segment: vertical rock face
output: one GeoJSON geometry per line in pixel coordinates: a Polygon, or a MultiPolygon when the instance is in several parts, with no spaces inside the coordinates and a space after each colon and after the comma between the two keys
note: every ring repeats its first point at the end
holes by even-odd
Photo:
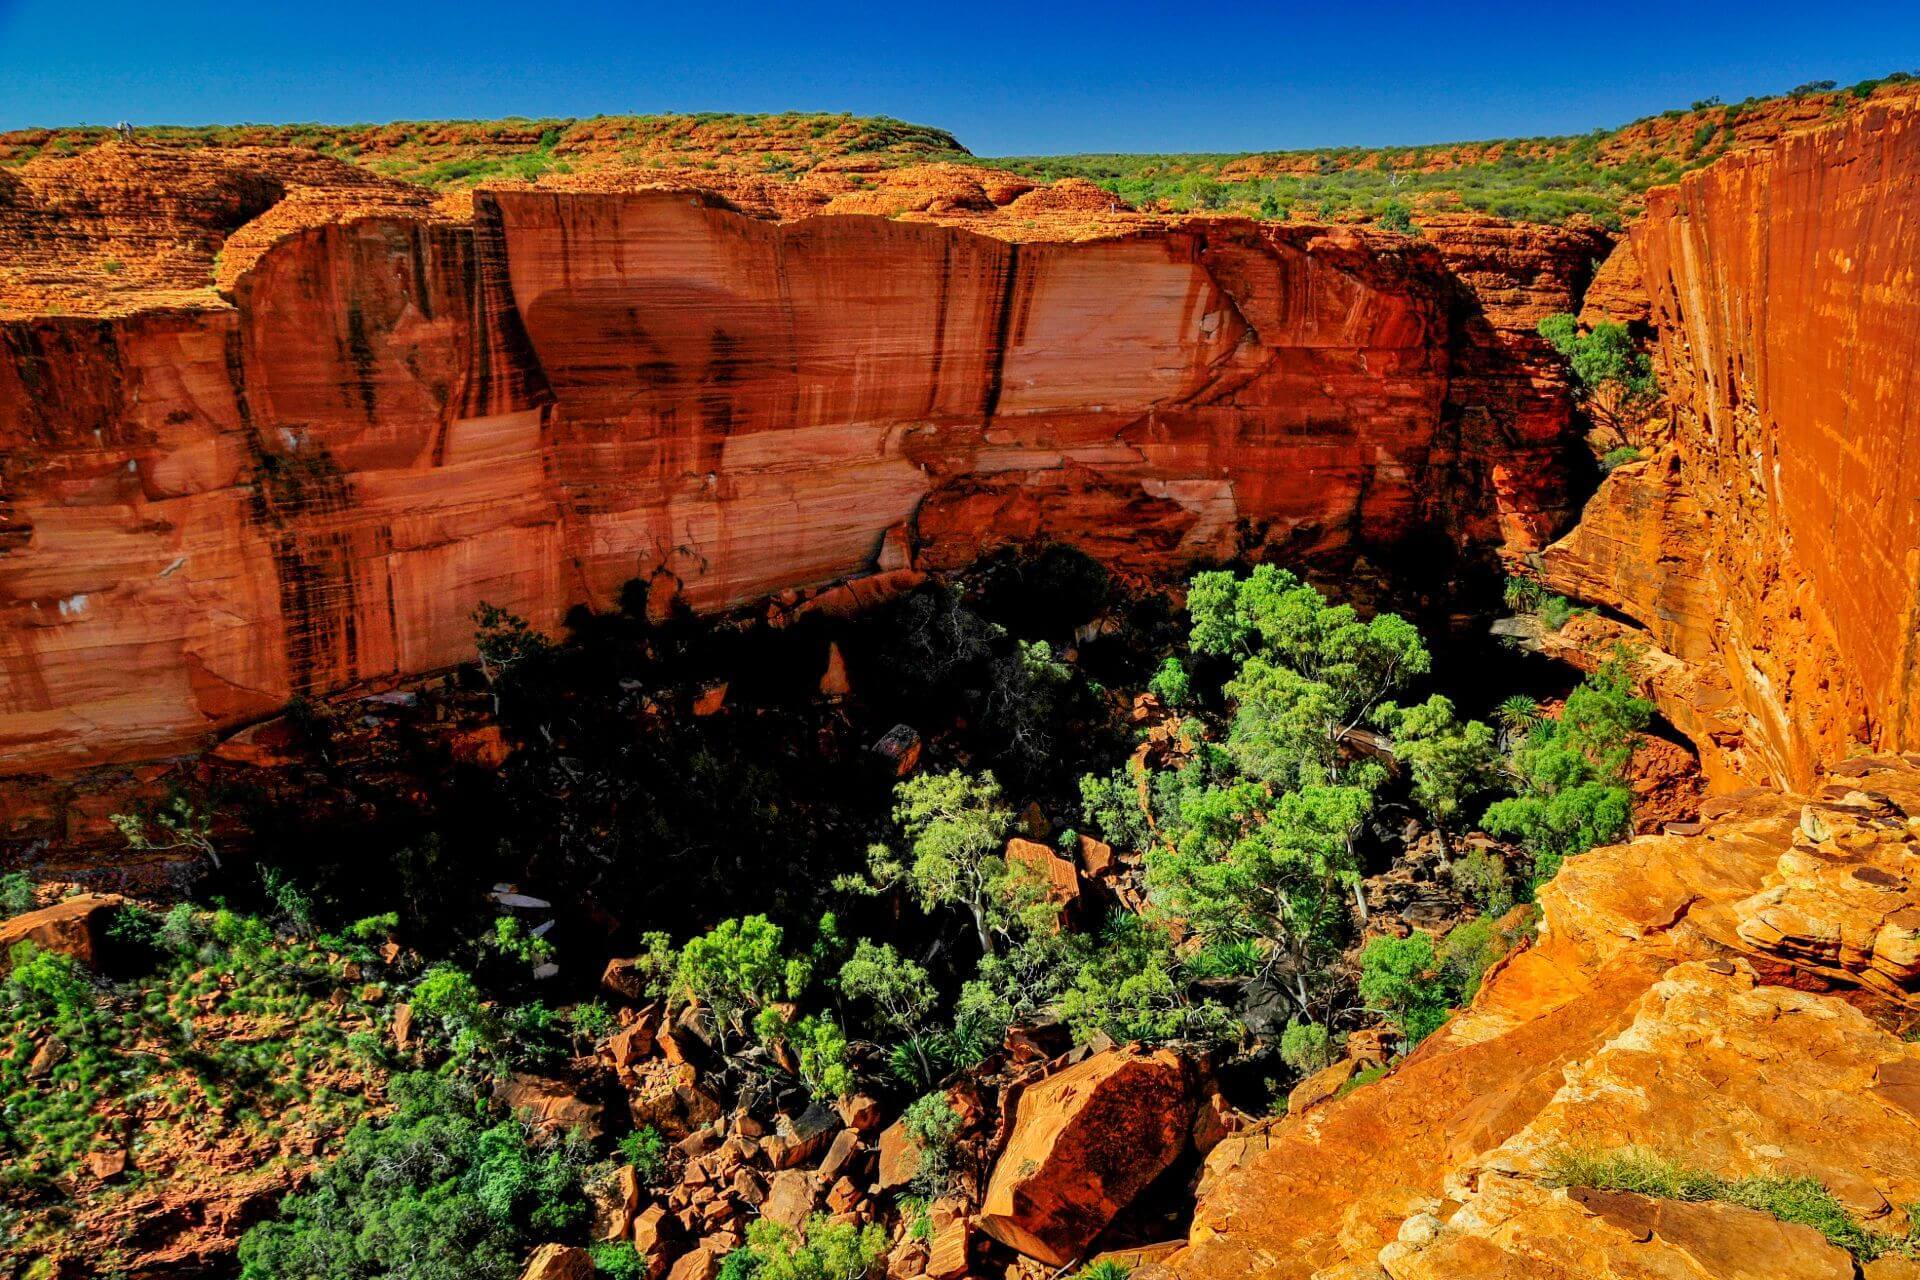
{"type": "Polygon", "coordinates": [[[1724,687],[1733,711],[1711,708],[1720,742],[1701,744],[1732,777],[1799,785],[1856,743],[1878,749],[1920,746],[1914,648],[1920,615],[1920,292],[1914,273],[1920,249],[1920,112],[1907,107],[1865,106],[1843,124],[1787,138],[1770,149],[1733,156],[1651,195],[1633,240],[1659,332],[1663,385],[1674,406],[1673,460],[1616,473],[1574,535],[1547,555],[1549,570],[1574,591],[1629,613],[1668,654],[1695,669],[1699,687],[1724,687]],[[1634,527],[1657,504],[1666,513],[1634,527]]]}
{"type": "Polygon", "coordinates": [[[484,598],[552,631],[570,606],[611,607],[629,579],[654,579],[700,610],[871,570],[889,536],[920,569],[952,568],[1006,542],[1072,542],[1124,569],[1160,573],[1258,547],[1332,561],[1370,545],[1540,546],[1568,505],[1554,462],[1567,428],[1565,393],[1530,330],[1541,313],[1570,306],[1603,240],[1465,219],[1422,244],[1337,229],[1267,226],[1230,219],[1111,219],[1086,238],[1017,239],[920,218],[754,218],[696,192],[505,189],[481,194],[464,223],[385,191],[301,192],[229,234],[217,271],[231,305],[117,306],[92,318],[28,316],[0,324],[0,774],[167,755],[302,695],[450,665],[471,653],[470,609],[484,598]]]}

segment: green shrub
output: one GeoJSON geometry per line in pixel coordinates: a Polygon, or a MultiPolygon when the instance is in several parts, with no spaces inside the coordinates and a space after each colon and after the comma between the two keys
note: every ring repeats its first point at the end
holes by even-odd
{"type": "Polygon", "coordinates": [[[1619,467],[1640,460],[1641,454],[1637,447],[1630,445],[1621,445],[1607,452],[1601,459],[1601,466],[1604,472],[1610,472],[1619,467]]]}
{"type": "Polygon", "coordinates": [[[854,1078],[847,1056],[848,1044],[844,1031],[830,1017],[809,1015],[794,1022],[785,1033],[795,1050],[801,1075],[816,1099],[843,1098],[854,1090],[854,1078]]]}
{"type": "Polygon", "coordinates": [[[1336,1060],[1336,1048],[1326,1027],[1319,1023],[1295,1019],[1289,1021],[1283,1032],[1279,1049],[1282,1061],[1304,1076],[1325,1068],[1336,1060]]]}
{"type": "Polygon", "coordinates": [[[919,1164],[912,1183],[915,1192],[929,1199],[936,1199],[948,1192],[956,1172],[957,1142],[962,1117],[951,1105],[944,1093],[930,1093],[913,1102],[902,1115],[901,1123],[919,1153],[919,1164]]]}
{"type": "Polygon", "coordinates": [[[1503,860],[1490,850],[1476,848],[1453,860],[1450,873],[1454,886],[1486,914],[1495,917],[1503,916],[1516,902],[1512,879],[1503,860]]]}
{"type": "Polygon", "coordinates": [[[652,1124],[645,1124],[622,1136],[618,1144],[622,1156],[645,1185],[654,1186],[663,1183],[667,1173],[667,1156],[668,1144],[664,1135],[652,1124]]]}
{"type": "Polygon", "coordinates": [[[1558,595],[1550,595],[1543,600],[1537,614],[1540,621],[1548,630],[1557,632],[1565,627],[1578,611],[1566,598],[1558,595]]]}
{"type": "Polygon", "coordinates": [[[1495,835],[1517,838],[1534,857],[1534,884],[1548,880],[1564,858],[1624,836],[1631,829],[1632,794],[1624,779],[1639,733],[1652,717],[1652,704],[1632,693],[1631,657],[1619,650],[1570,693],[1558,718],[1543,720],[1509,748],[1508,772],[1519,781],[1519,795],[1490,805],[1481,821],[1495,835]]]}
{"type": "Polygon", "coordinates": [[[589,1253],[596,1275],[603,1276],[610,1280],[642,1280],[646,1273],[646,1266],[632,1242],[627,1240],[601,1241],[591,1246],[589,1253]]]}
{"type": "Polygon", "coordinates": [[[860,1227],[816,1214],[807,1222],[804,1235],[769,1219],[758,1219],[747,1226],[747,1243],[724,1258],[719,1280],[861,1280],[876,1273],[887,1251],[887,1232],[878,1223],[860,1227]]]}
{"type": "Polygon", "coordinates": [[[1450,985],[1439,971],[1439,959],[1430,936],[1417,930],[1405,938],[1376,937],[1362,949],[1359,991],[1367,1006],[1386,1015],[1409,1045],[1417,1044],[1446,1022],[1452,1003],[1450,985]]]}
{"type": "Polygon", "coordinates": [[[1148,689],[1170,707],[1180,707],[1188,704],[1191,694],[1191,682],[1184,664],[1175,656],[1167,656],[1149,682],[1148,689]]]}
{"type": "Polygon", "coordinates": [[[419,1072],[393,1078],[388,1089],[394,1112],[381,1121],[362,1121],[348,1134],[339,1156],[319,1172],[310,1191],[285,1198],[276,1217],[249,1230],[238,1252],[245,1280],[305,1280],[309,1277],[404,1276],[416,1280],[515,1280],[526,1248],[579,1226],[588,1214],[580,1183],[588,1152],[570,1140],[538,1141],[516,1120],[497,1118],[471,1088],[448,1077],[419,1072]]]}
{"type": "Polygon", "coordinates": [[[0,919],[10,918],[34,910],[36,903],[35,889],[31,879],[25,872],[13,872],[0,877],[0,919]]]}
{"type": "Polygon", "coordinates": [[[1342,1098],[1385,1077],[1389,1068],[1383,1065],[1376,1065],[1357,1072],[1342,1085],[1335,1095],[1336,1098],[1342,1098]]]}

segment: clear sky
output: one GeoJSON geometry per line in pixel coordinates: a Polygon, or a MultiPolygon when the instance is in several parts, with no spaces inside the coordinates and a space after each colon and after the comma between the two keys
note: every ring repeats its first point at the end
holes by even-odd
{"type": "Polygon", "coordinates": [[[155,0],[0,0],[0,128],[67,123],[349,122],[671,111],[843,110],[947,127],[977,154],[1256,149],[1425,142],[1588,131],[1715,94],[1730,101],[1825,78],[1847,83],[1893,70],[1920,70],[1920,0],[1718,3],[1536,0],[1523,4],[1352,2],[1023,3],[839,4],[828,0],[565,3],[412,3],[155,0]]]}

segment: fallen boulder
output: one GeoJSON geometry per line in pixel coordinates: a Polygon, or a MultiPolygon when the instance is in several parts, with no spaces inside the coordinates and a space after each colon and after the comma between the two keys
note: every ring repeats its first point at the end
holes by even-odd
{"type": "Polygon", "coordinates": [[[1019,1097],[1013,1131],[993,1170],[977,1225],[984,1233],[1008,1247],[1055,1267],[1072,1262],[1121,1211],[1177,1159],[1187,1145],[1195,1108],[1194,1082],[1184,1060],[1169,1050],[1148,1051],[1135,1047],[1102,1052],[1028,1087],[1019,1097]]]}
{"type": "Polygon", "coordinates": [[[589,1254],[584,1248],[549,1243],[541,1245],[533,1254],[523,1272],[522,1280],[591,1280],[594,1270],[589,1254]]]}
{"type": "Polygon", "coordinates": [[[22,941],[30,941],[45,950],[64,954],[89,967],[96,966],[105,935],[106,922],[124,901],[119,895],[81,894],[0,922],[0,973],[11,965],[8,957],[13,947],[22,941]]]}

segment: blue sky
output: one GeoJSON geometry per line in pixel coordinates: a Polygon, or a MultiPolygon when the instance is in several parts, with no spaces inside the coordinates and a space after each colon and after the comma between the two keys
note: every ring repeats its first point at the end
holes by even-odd
{"type": "Polygon", "coordinates": [[[978,154],[1249,149],[1428,142],[1588,130],[1713,95],[1732,100],[1822,78],[1846,83],[1897,69],[1920,70],[1920,4],[1854,0],[1843,3],[1642,4],[1637,0],[1531,4],[1273,3],[1006,4],[983,0],[963,4],[683,3],[334,3],[0,0],[0,128],[69,123],[332,122],[706,110],[847,110],[945,126],[978,154]]]}

